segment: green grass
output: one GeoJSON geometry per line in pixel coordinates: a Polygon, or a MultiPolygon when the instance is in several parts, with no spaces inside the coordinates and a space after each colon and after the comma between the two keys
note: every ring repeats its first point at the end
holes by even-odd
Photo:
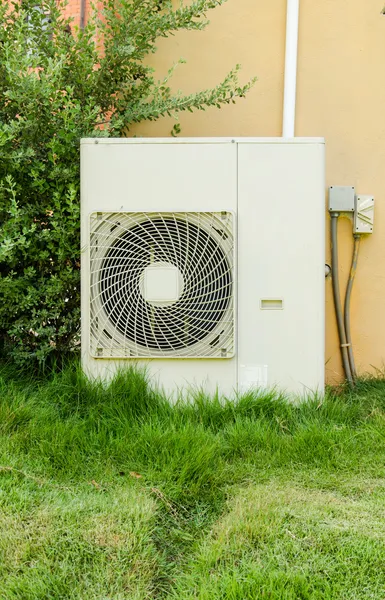
{"type": "Polygon", "coordinates": [[[133,371],[118,376],[109,386],[85,381],[77,367],[73,366],[45,381],[20,376],[5,367],[0,368],[0,600],[75,599],[96,600],[187,599],[211,600],[300,599],[385,599],[385,381],[374,380],[361,381],[354,392],[329,393],[322,402],[318,397],[296,406],[273,394],[249,394],[235,404],[198,396],[188,405],[170,406],[166,400],[150,391],[143,376],[133,371]]]}

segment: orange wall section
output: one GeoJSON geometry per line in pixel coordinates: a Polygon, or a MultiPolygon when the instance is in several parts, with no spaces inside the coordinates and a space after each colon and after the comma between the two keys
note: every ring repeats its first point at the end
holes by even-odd
{"type": "Polygon", "coordinates": [[[80,21],[81,4],[81,0],[68,0],[68,3],[66,7],[65,12],[64,14],[73,17],[75,25],[79,25],[80,21]]]}

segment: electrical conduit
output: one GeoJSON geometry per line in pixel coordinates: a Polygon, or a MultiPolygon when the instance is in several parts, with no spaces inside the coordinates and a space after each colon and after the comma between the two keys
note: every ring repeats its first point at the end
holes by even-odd
{"type": "Polygon", "coordinates": [[[349,345],[347,341],[344,320],[342,310],[340,294],[339,281],[338,253],[337,238],[337,233],[339,213],[337,212],[331,212],[331,239],[332,261],[332,280],[333,294],[337,323],[343,367],[345,372],[346,378],[350,386],[353,386],[354,382],[350,366],[348,350],[349,345]]]}
{"type": "Polygon", "coordinates": [[[360,240],[361,236],[358,234],[354,234],[354,243],[352,263],[349,276],[346,292],[344,308],[344,319],[346,338],[350,368],[352,377],[355,381],[357,377],[352,343],[350,323],[350,305],[351,295],[357,268],[360,240]]]}

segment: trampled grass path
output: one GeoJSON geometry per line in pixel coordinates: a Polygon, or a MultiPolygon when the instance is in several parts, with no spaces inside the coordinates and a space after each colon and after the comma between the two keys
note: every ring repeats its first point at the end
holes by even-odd
{"type": "Polygon", "coordinates": [[[44,382],[17,376],[4,366],[0,372],[0,600],[75,599],[96,600],[189,599],[209,600],[302,599],[385,599],[385,381],[374,380],[361,381],[354,392],[329,393],[323,401],[318,398],[293,406],[274,393],[243,396],[236,404],[198,396],[188,405],[170,406],[166,400],[150,391],[143,376],[132,371],[120,376],[108,387],[84,380],[77,367],[73,366],[44,382]]]}

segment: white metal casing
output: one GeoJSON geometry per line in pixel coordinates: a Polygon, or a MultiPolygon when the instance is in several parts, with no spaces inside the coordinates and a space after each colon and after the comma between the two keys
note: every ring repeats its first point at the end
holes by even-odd
{"type": "Polygon", "coordinates": [[[324,140],[316,138],[178,138],[82,139],[81,146],[82,331],[82,365],[87,374],[110,377],[117,368],[131,362],[146,367],[155,384],[174,396],[180,391],[199,388],[231,396],[257,386],[274,386],[289,392],[322,391],[324,386],[324,265],[325,223],[324,140]],[[237,314],[236,331],[237,345],[234,358],[214,359],[117,359],[92,358],[89,349],[90,276],[89,269],[89,215],[98,211],[145,212],[204,212],[229,211],[234,213],[237,223],[236,241],[235,298],[237,314]]]}

